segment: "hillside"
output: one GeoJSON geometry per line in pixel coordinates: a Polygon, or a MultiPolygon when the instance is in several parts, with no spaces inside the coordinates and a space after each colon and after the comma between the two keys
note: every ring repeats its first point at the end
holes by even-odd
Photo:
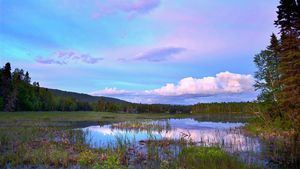
{"type": "Polygon", "coordinates": [[[108,102],[117,103],[129,103],[126,101],[114,98],[109,97],[97,96],[92,96],[87,94],[72,92],[59,90],[57,89],[51,89],[47,88],[49,91],[55,95],[62,97],[71,97],[77,100],[77,101],[93,103],[93,102],[97,102],[98,100],[103,99],[108,102]]]}

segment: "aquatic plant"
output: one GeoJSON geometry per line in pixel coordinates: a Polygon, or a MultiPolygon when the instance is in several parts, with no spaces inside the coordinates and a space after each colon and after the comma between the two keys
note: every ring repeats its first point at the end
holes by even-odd
{"type": "Polygon", "coordinates": [[[91,151],[91,150],[88,150],[84,151],[79,154],[78,161],[80,165],[85,166],[89,166],[96,162],[97,160],[97,154],[91,151]]]}
{"type": "Polygon", "coordinates": [[[111,127],[113,129],[128,130],[145,131],[156,131],[160,132],[164,130],[168,131],[172,128],[171,127],[169,123],[168,120],[161,121],[145,120],[138,120],[140,121],[135,120],[133,121],[129,121],[112,124],[111,127]]]}
{"type": "MultiPolygon", "coordinates": [[[[6,127],[0,128],[0,168],[40,167],[49,168],[61,168],[77,166],[84,168],[99,168],[103,167],[112,168],[175,168],[191,168],[194,166],[205,166],[212,169],[216,166],[238,168],[245,168],[253,167],[252,164],[257,162],[257,159],[250,159],[254,161],[249,161],[251,154],[238,159],[232,153],[228,147],[234,147],[234,144],[241,144],[238,136],[241,135],[240,130],[227,131],[225,134],[231,134],[232,142],[226,143],[221,140],[217,140],[219,144],[214,144],[216,140],[207,140],[209,144],[206,145],[192,140],[191,132],[182,132],[179,137],[174,138],[163,137],[164,133],[157,134],[157,132],[148,132],[148,137],[144,140],[137,141],[121,135],[116,136],[115,140],[108,142],[107,146],[99,147],[91,146],[90,139],[86,136],[89,134],[81,130],[63,127],[45,127],[37,126],[24,128],[14,127],[6,127]],[[220,146],[219,149],[213,146],[220,146]],[[204,146],[212,146],[214,147],[202,147],[204,146]]],[[[290,151],[292,145],[288,144],[278,144],[274,142],[273,144],[268,143],[269,146],[263,147],[263,153],[264,159],[272,158],[274,163],[291,168],[298,160],[296,147],[293,152],[290,151]],[[292,154],[292,160],[285,158],[292,154]]],[[[244,143],[247,145],[257,144],[246,138],[244,143]]],[[[221,138],[223,133],[216,131],[216,135],[221,138]]],[[[249,152],[253,151],[249,148],[249,152]]],[[[234,153],[239,152],[235,150],[234,153]]]]}
{"type": "Polygon", "coordinates": [[[119,157],[116,155],[110,155],[112,156],[108,156],[106,160],[102,163],[98,163],[91,168],[93,169],[124,169],[127,167],[122,166],[120,163],[119,157]]]}
{"type": "Polygon", "coordinates": [[[208,169],[206,168],[215,169],[237,169],[248,168],[248,166],[247,166],[241,162],[236,158],[227,154],[222,150],[220,148],[214,147],[197,147],[193,146],[191,147],[187,147],[183,148],[179,155],[179,164],[178,164],[181,168],[194,169],[208,169]]]}

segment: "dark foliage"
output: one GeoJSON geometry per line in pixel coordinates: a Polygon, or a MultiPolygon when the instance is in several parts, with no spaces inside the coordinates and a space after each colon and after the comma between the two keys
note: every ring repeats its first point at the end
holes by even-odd
{"type": "Polygon", "coordinates": [[[276,22],[275,20],[275,25],[280,29],[281,41],[279,69],[280,73],[280,82],[282,86],[282,89],[279,94],[279,106],[281,111],[285,113],[285,118],[290,122],[293,128],[300,132],[300,0],[281,0],[277,12],[278,16],[276,22]]]}
{"type": "Polygon", "coordinates": [[[250,113],[257,112],[259,111],[259,107],[258,103],[250,102],[230,102],[226,103],[225,102],[221,103],[201,103],[197,104],[192,107],[192,113],[241,113],[250,113]]]}
{"type": "Polygon", "coordinates": [[[255,56],[255,62],[258,68],[256,75],[257,82],[256,87],[262,91],[259,99],[265,105],[266,109],[264,113],[267,117],[271,117],[271,120],[279,119],[283,122],[284,126],[288,126],[292,129],[296,130],[297,133],[300,133],[300,0],[280,0],[277,12],[277,19],[275,22],[275,26],[279,29],[280,39],[277,39],[273,34],[271,38],[271,43],[269,47],[258,55],[255,56]]]}
{"type": "Polygon", "coordinates": [[[92,110],[92,106],[90,103],[77,101],[73,98],[69,97],[62,97],[54,95],[47,89],[40,87],[38,82],[33,82],[31,85],[31,79],[28,72],[24,73],[24,69],[15,69],[12,73],[10,63],[7,63],[0,71],[0,110],[3,111],[48,111],[52,110],[61,111],[91,110],[92,110]]]}
{"type": "Polygon", "coordinates": [[[111,112],[115,112],[134,113],[169,113],[173,114],[190,113],[191,109],[191,106],[178,105],[158,104],[148,104],[128,103],[116,103],[108,102],[103,99],[100,99],[97,104],[95,108],[96,111],[111,112]]]}
{"type": "Polygon", "coordinates": [[[57,96],[59,96],[65,98],[69,97],[73,98],[78,101],[83,102],[95,103],[99,101],[97,100],[103,99],[108,102],[117,103],[129,103],[123,100],[118,99],[109,97],[96,96],[92,96],[87,94],[72,92],[59,90],[57,89],[47,89],[53,94],[57,96]]]}

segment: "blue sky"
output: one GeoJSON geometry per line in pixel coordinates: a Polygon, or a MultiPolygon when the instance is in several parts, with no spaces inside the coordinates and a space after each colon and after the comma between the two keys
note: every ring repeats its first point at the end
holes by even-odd
{"type": "Polygon", "coordinates": [[[11,62],[13,68],[18,67],[29,71],[33,81],[38,81],[42,86],[71,91],[122,98],[132,102],[191,104],[199,102],[226,101],[245,101],[255,99],[256,95],[252,86],[254,82],[253,75],[255,67],[252,61],[255,54],[267,46],[271,33],[276,31],[273,25],[276,15],[276,7],[278,2],[274,0],[220,0],[216,1],[206,0],[99,0],[0,0],[0,62],[2,66],[7,62],[11,62]]]}

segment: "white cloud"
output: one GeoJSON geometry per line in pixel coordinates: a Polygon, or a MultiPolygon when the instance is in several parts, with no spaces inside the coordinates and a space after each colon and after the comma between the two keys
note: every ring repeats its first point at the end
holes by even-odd
{"type": "Polygon", "coordinates": [[[169,83],[160,88],[152,90],[138,91],[119,90],[115,88],[106,88],[102,90],[91,93],[92,95],[105,96],[110,96],[115,97],[126,100],[131,102],[142,103],[160,103],[183,104],[192,104],[200,102],[214,102],[251,101],[256,98],[256,94],[253,87],[254,79],[251,75],[231,73],[227,71],[225,72],[221,72],[217,74],[213,77],[209,77],[197,78],[189,77],[181,79],[177,84],[169,83]]]}
{"type": "Polygon", "coordinates": [[[254,81],[253,77],[250,75],[235,74],[226,71],[219,73],[214,77],[206,77],[197,79],[197,78],[188,77],[180,80],[177,85],[173,83],[169,83],[162,87],[161,88],[149,91],[147,92],[163,96],[171,96],[194,95],[203,95],[203,96],[207,95],[226,94],[241,93],[246,92],[253,91],[253,87],[254,81]]]}
{"type": "Polygon", "coordinates": [[[123,90],[119,90],[115,88],[105,88],[105,89],[97,91],[90,93],[91,95],[102,96],[111,96],[120,95],[132,93],[129,91],[123,90]]]}

